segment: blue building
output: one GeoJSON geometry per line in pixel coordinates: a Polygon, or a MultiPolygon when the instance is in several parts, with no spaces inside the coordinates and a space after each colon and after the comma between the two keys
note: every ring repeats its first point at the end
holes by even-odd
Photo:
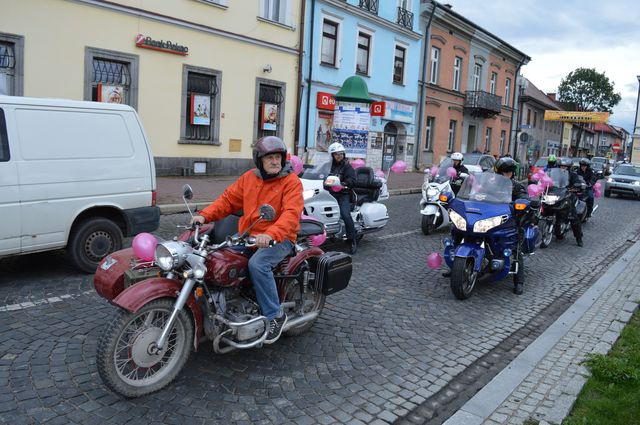
{"type": "Polygon", "coordinates": [[[362,77],[368,87],[370,97],[379,103],[373,104],[366,158],[367,165],[376,169],[387,168],[394,160],[401,159],[410,165],[414,163],[420,65],[422,39],[419,23],[420,0],[306,0],[304,38],[302,61],[302,81],[298,153],[308,152],[310,156],[326,151],[331,139],[335,101],[333,97],[347,78],[356,75],[362,77]]]}

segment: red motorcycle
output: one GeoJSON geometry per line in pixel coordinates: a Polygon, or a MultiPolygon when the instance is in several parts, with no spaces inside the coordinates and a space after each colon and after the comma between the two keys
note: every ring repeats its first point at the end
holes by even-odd
{"type": "MultiPolygon", "coordinates": [[[[238,349],[261,347],[268,335],[269,321],[261,313],[248,273],[248,256],[233,247],[253,247],[256,240],[247,233],[237,236],[237,217],[231,216],[219,222],[191,228],[172,241],[161,242],[156,246],[154,260],[145,262],[137,259],[132,248],[120,250],[106,257],[98,266],[94,280],[97,293],[119,308],[103,332],[97,347],[97,365],[99,373],[106,386],[125,397],[138,397],[159,390],[169,384],[179,373],[186,362],[192,348],[196,351],[201,341],[212,341],[214,353],[222,354],[238,349]]],[[[289,318],[283,330],[284,335],[297,336],[309,330],[323,309],[325,297],[343,289],[348,285],[352,271],[351,256],[340,252],[325,252],[311,244],[312,237],[324,233],[323,224],[313,220],[302,220],[294,249],[274,270],[280,301],[289,318]]],[[[260,220],[273,221],[276,212],[270,205],[260,207],[260,220]]],[[[184,189],[184,200],[191,199],[191,189],[187,184],[184,189]]]]}

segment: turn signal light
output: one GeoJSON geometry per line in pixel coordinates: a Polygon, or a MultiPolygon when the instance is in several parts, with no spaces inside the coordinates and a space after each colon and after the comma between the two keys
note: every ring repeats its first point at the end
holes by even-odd
{"type": "Polygon", "coordinates": [[[515,209],[518,210],[525,210],[527,206],[526,204],[522,203],[516,203],[515,205],[515,209]]]}
{"type": "Polygon", "coordinates": [[[446,195],[442,194],[439,196],[439,200],[442,202],[448,202],[448,197],[446,195]]]}
{"type": "Polygon", "coordinates": [[[195,291],[196,297],[200,298],[203,297],[204,293],[203,289],[201,287],[197,287],[195,291]]]}

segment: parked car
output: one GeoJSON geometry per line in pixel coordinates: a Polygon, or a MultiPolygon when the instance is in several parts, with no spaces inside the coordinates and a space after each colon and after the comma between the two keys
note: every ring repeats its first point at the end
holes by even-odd
{"type": "Polygon", "coordinates": [[[609,197],[613,194],[622,195],[629,195],[640,199],[640,165],[634,164],[621,164],[616,167],[610,176],[606,179],[605,184],[604,193],[605,197],[609,197]]]}
{"type": "MultiPolygon", "coordinates": [[[[471,173],[478,173],[489,170],[493,169],[495,163],[495,159],[492,155],[484,154],[465,153],[463,163],[471,173]]],[[[439,165],[439,168],[446,164],[445,161],[450,163],[452,166],[452,161],[450,157],[446,157],[448,158],[443,159],[439,165]]]]}
{"type": "Polygon", "coordinates": [[[595,171],[596,167],[602,170],[602,174],[604,175],[610,173],[610,172],[613,168],[613,166],[612,166],[607,158],[595,156],[591,158],[591,161],[592,167],[595,171]]]}
{"type": "Polygon", "coordinates": [[[155,206],[156,184],[154,161],[148,141],[136,111],[129,106],[106,103],[0,96],[0,218],[0,257],[65,248],[73,264],[81,270],[90,273],[95,272],[98,263],[111,252],[121,249],[123,237],[157,229],[160,217],[159,208],[155,206]]]}

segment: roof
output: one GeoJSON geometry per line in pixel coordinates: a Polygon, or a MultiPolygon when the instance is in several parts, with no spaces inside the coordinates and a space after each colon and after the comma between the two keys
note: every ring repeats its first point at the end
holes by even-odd
{"type": "Polygon", "coordinates": [[[598,133],[609,133],[617,136],[618,132],[613,128],[609,125],[605,123],[595,123],[594,127],[594,131],[598,133]]]}
{"type": "Polygon", "coordinates": [[[131,106],[127,105],[89,101],[83,101],[64,99],[27,97],[15,96],[10,96],[0,95],[0,104],[11,105],[47,106],[52,107],[59,107],[82,108],[89,109],[112,110],[129,111],[133,109],[131,106]]]}
{"type": "Polygon", "coordinates": [[[521,101],[525,102],[529,99],[535,100],[536,102],[549,109],[558,110],[562,109],[557,102],[555,102],[551,99],[543,92],[534,85],[530,80],[526,79],[528,83],[524,91],[524,94],[521,101]]]}

